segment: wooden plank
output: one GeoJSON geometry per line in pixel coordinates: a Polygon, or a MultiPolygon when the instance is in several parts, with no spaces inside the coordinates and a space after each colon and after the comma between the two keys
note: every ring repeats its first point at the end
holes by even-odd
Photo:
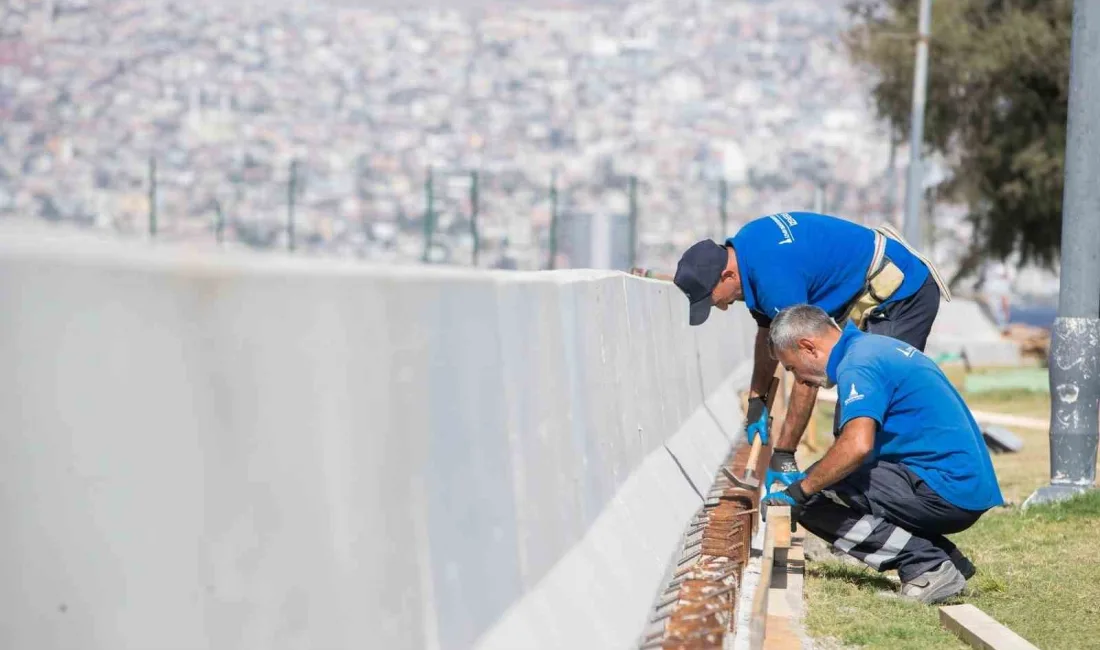
{"type": "Polygon", "coordinates": [[[789,506],[768,506],[767,511],[767,526],[773,531],[775,548],[784,549],[790,548],[791,544],[791,515],[789,506]]]}
{"type": "Polygon", "coordinates": [[[769,600],[767,610],[767,633],[762,650],[801,650],[803,633],[801,625],[804,609],[803,593],[804,577],[804,559],[803,546],[805,531],[800,528],[792,536],[790,549],[776,549],[773,570],[773,578],[769,592],[769,600]]]}
{"type": "Polygon", "coordinates": [[[941,624],[969,645],[980,650],[1038,650],[1038,648],[973,605],[964,603],[963,605],[941,606],[939,610],[941,624]]]}
{"type": "Polygon", "coordinates": [[[760,578],[753,596],[750,619],[749,646],[751,650],[761,650],[763,647],[767,624],[767,609],[775,556],[774,535],[775,528],[770,524],[771,519],[769,516],[769,523],[765,528],[765,536],[760,568],[760,578]]]}

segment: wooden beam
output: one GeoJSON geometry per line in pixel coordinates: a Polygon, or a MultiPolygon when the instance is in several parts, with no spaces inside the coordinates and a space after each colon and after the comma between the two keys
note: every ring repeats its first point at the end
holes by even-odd
{"type": "Polygon", "coordinates": [[[750,619],[749,646],[751,650],[762,650],[766,633],[767,615],[767,609],[775,555],[774,536],[774,528],[769,521],[764,532],[764,544],[760,567],[760,578],[753,596],[750,619]]]}
{"type": "Polygon", "coordinates": [[[1038,650],[1038,648],[973,605],[964,604],[939,607],[940,622],[943,626],[971,646],[980,650],[1038,650]]]}
{"type": "Polygon", "coordinates": [[[791,515],[789,506],[768,506],[767,511],[767,525],[774,537],[774,548],[785,549],[791,548],[791,515]]]}

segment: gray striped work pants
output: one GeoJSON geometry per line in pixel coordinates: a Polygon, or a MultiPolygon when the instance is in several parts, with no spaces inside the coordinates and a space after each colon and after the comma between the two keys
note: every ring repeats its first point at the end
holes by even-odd
{"type": "Polygon", "coordinates": [[[907,581],[937,567],[945,560],[957,561],[962,557],[956,547],[944,535],[960,532],[974,524],[983,512],[961,509],[942,498],[905,465],[879,461],[864,466],[833,486],[811,497],[801,510],[799,521],[805,528],[842,551],[881,571],[896,569],[902,581],[907,581]]]}

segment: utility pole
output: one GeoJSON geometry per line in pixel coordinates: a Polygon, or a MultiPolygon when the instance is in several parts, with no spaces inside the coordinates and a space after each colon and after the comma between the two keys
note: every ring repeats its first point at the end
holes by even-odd
{"type": "Polygon", "coordinates": [[[557,174],[556,170],[552,172],[550,190],[550,201],[551,207],[549,241],[549,256],[547,268],[554,271],[556,263],[557,245],[558,217],[558,203],[557,174]]]}
{"type": "Polygon", "coordinates": [[[148,168],[149,184],[149,193],[148,197],[149,207],[149,233],[151,238],[155,238],[157,234],[157,179],[156,160],[154,156],[150,156],[148,168]]]}
{"type": "Polygon", "coordinates": [[[425,263],[429,262],[435,224],[434,195],[434,174],[433,167],[428,166],[425,184],[426,206],[423,219],[424,223],[424,247],[422,257],[422,262],[425,263]]]}
{"type": "Polygon", "coordinates": [[[921,186],[923,175],[922,152],[924,117],[927,85],[928,51],[932,0],[921,0],[913,87],[910,132],[910,157],[906,190],[906,205],[904,229],[905,238],[913,246],[921,249],[920,203],[922,194],[921,186]]]}
{"type": "Polygon", "coordinates": [[[295,237],[295,205],[298,181],[297,174],[297,160],[292,160],[289,167],[287,217],[287,243],[289,252],[294,252],[296,246],[295,237]]]}
{"type": "Polygon", "coordinates": [[[1098,437],[1098,404],[1100,400],[1100,292],[1100,185],[1096,181],[1100,172],[1100,66],[1095,65],[1100,55],[1100,4],[1094,0],[1075,0],[1073,16],[1061,249],[1059,310],[1053,326],[1049,365],[1051,404],[1050,446],[1051,482],[1031,495],[1023,506],[1065,499],[1095,487],[1098,437]]]}
{"type": "Polygon", "coordinates": [[[628,268],[632,268],[636,267],[637,253],[638,217],[637,188],[637,175],[631,175],[629,182],[629,248],[628,252],[629,258],[628,268]]]}
{"type": "Polygon", "coordinates": [[[475,170],[470,172],[470,203],[471,207],[470,224],[473,248],[472,251],[472,266],[477,267],[480,249],[479,233],[478,228],[479,204],[479,173],[475,170]]]}

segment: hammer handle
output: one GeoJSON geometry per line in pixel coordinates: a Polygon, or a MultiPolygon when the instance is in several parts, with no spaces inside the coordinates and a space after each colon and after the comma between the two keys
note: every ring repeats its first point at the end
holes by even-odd
{"type": "MultiPolygon", "coordinates": [[[[757,434],[754,438],[748,459],[745,466],[745,478],[755,478],[756,466],[762,446],[761,436],[757,434]]],[[[768,392],[766,400],[766,406],[769,412],[773,405],[776,394],[779,389],[779,378],[773,376],[768,392]]],[[[771,417],[769,417],[768,425],[770,438],[771,417]]]]}

